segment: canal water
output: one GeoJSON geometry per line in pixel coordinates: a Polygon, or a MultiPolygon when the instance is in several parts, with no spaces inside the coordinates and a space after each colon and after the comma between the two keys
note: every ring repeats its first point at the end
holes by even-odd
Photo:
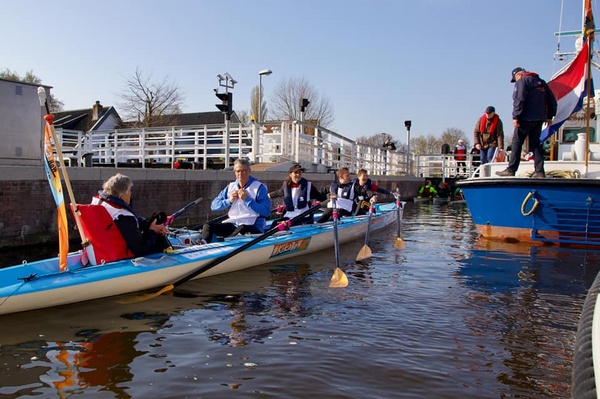
{"type": "Polygon", "coordinates": [[[371,235],[372,258],[359,264],[354,261],[364,242],[355,242],[341,247],[341,264],[350,279],[347,289],[327,287],[335,265],[334,250],[184,284],[171,295],[161,296],[145,302],[122,304],[119,300],[129,296],[108,298],[74,305],[0,317],[0,398],[321,398],[569,398],[575,332],[585,296],[600,268],[599,252],[485,242],[479,239],[466,206],[458,204],[443,206],[410,203],[406,206],[401,234],[407,248],[395,250],[396,225],[371,235]]]}

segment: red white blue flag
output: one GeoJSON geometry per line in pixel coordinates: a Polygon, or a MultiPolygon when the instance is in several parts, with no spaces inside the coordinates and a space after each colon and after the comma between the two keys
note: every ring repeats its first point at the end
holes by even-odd
{"type": "Polygon", "coordinates": [[[577,57],[555,75],[548,83],[557,101],[557,113],[551,125],[543,129],[541,136],[541,142],[543,142],[555,133],[572,114],[581,110],[589,89],[592,97],[594,93],[593,84],[591,78],[589,81],[590,88],[587,87],[588,79],[589,45],[589,40],[584,40],[583,46],[577,57]]]}

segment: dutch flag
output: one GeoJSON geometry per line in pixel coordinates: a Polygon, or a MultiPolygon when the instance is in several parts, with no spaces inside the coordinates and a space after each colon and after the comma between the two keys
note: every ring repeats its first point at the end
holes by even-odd
{"type": "MultiPolygon", "coordinates": [[[[574,60],[557,73],[548,83],[557,101],[557,113],[551,125],[544,128],[541,134],[541,142],[543,142],[555,133],[572,114],[582,109],[583,102],[587,94],[587,63],[589,59],[589,40],[585,40],[581,50],[574,60]]],[[[590,80],[591,91],[592,97],[594,93],[593,86],[593,82],[590,80]]]]}

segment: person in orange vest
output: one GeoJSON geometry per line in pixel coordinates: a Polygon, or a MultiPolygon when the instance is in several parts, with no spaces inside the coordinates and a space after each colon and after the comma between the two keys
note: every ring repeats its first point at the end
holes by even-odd
{"type": "Polygon", "coordinates": [[[459,139],[457,144],[453,152],[455,156],[454,157],[457,165],[456,174],[457,178],[460,174],[461,167],[463,175],[466,175],[467,171],[466,170],[466,159],[467,149],[463,141],[465,140],[459,139]]]}
{"type": "Polygon", "coordinates": [[[493,106],[489,106],[485,109],[485,113],[478,119],[474,129],[474,140],[475,146],[480,152],[481,164],[492,162],[496,149],[503,149],[504,143],[504,138],[503,125],[501,120],[495,112],[495,108],[493,106]]]}

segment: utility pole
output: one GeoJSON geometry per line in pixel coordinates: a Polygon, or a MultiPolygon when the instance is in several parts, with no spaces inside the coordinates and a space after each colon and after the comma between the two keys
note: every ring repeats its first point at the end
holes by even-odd
{"type": "Polygon", "coordinates": [[[407,152],[406,156],[407,156],[406,162],[407,168],[407,176],[411,176],[411,167],[410,163],[411,163],[410,157],[411,159],[410,142],[410,134],[411,124],[412,124],[410,120],[406,120],[404,123],[407,130],[407,152]]]}

